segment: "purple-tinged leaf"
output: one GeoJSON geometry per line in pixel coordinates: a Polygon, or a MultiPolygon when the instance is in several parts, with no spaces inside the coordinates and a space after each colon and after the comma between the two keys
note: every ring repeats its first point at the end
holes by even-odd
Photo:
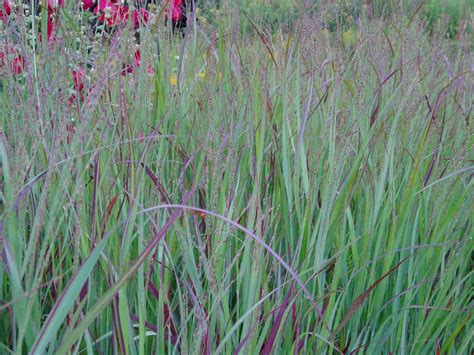
{"type": "Polygon", "coordinates": [[[267,340],[265,343],[261,352],[262,355],[267,355],[271,353],[277,335],[284,315],[288,306],[290,298],[292,294],[292,290],[290,290],[287,295],[283,301],[269,335],[267,340]]]}

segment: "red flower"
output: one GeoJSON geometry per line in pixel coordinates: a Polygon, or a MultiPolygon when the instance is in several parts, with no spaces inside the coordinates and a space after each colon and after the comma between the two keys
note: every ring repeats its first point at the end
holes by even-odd
{"type": "Polygon", "coordinates": [[[17,55],[13,60],[11,64],[11,72],[14,74],[19,75],[22,73],[25,66],[25,62],[24,58],[20,55],[17,55]]]}
{"type": "Polygon", "coordinates": [[[102,2],[99,1],[99,6],[94,9],[94,13],[98,16],[98,20],[107,24],[109,27],[114,26],[120,23],[125,23],[128,18],[128,7],[124,5],[117,5],[109,0],[105,0],[102,2]],[[101,12],[99,15],[99,11],[101,12]]]}
{"type": "Polygon", "coordinates": [[[126,76],[127,74],[131,74],[133,71],[133,67],[129,64],[127,64],[123,63],[122,65],[121,74],[122,76],[126,76]]]}
{"type": "Polygon", "coordinates": [[[135,57],[134,55],[135,61],[135,66],[138,67],[140,66],[141,62],[141,56],[140,49],[137,49],[135,53],[135,57]]]}
{"type": "Polygon", "coordinates": [[[48,11],[55,12],[59,7],[64,6],[64,0],[47,0],[47,5],[48,11]]]}
{"type": "MultiPolygon", "coordinates": [[[[74,89],[79,96],[80,94],[80,100],[83,104],[84,100],[84,95],[83,91],[84,87],[84,81],[85,71],[82,67],[78,67],[78,68],[73,70],[72,73],[73,83],[74,89]]],[[[76,94],[72,94],[69,98],[68,107],[71,108],[74,103],[77,102],[77,98],[76,94]]]]}
{"type": "MultiPolygon", "coordinates": [[[[64,6],[64,0],[47,0],[47,8],[48,12],[47,21],[47,30],[46,39],[48,44],[52,43],[55,44],[56,40],[57,25],[59,21],[58,13],[59,7],[64,6]]],[[[41,34],[39,38],[40,43],[42,43],[43,37],[41,34]]]]}
{"type": "Polygon", "coordinates": [[[108,0],[99,0],[98,5],[95,10],[95,12],[100,11],[104,11],[107,7],[111,7],[113,3],[112,1],[108,0]]]}
{"type": "Polygon", "coordinates": [[[95,4],[95,0],[82,0],[82,6],[84,11],[86,11],[93,8],[95,4]]]}
{"type": "MultiPolygon", "coordinates": [[[[76,102],[77,98],[75,94],[73,94],[69,97],[68,106],[70,109],[75,102],[76,102]]],[[[84,103],[84,95],[82,94],[81,93],[80,98],[81,102],[84,103]]]]}
{"type": "Polygon", "coordinates": [[[132,14],[132,21],[133,27],[135,30],[142,26],[146,25],[148,21],[149,17],[149,13],[148,12],[145,8],[141,8],[140,10],[134,10],[132,14]]]}
{"type": "Polygon", "coordinates": [[[82,91],[84,88],[84,80],[85,72],[83,68],[79,67],[77,70],[73,70],[72,73],[73,81],[74,85],[74,89],[77,91],[82,91]]]}
{"type": "Polygon", "coordinates": [[[114,5],[114,10],[113,12],[115,16],[114,20],[114,24],[118,21],[124,23],[126,23],[128,19],[128,15],[129,11],[128,12],[128,7],[124,5],[116,5],[115,7],[114,5]]]}
{"type": "Polygon", "coordinates": [[[13,75],[18,75],[22,73],[25,67],[25,59],[12,47],[5,47],[5,52],[0,51],[0,69],[3,69],[5,66],[13,75]]]}
{"type": "MultiPolygon", "coordinates": [[[[51,16],[48,16],[47,23],[47,42],[49,43],[51,39],[51,36],[53,32],[54,27],[53,20],[51,16]]],[[[54,43],[56,38],[54,36],[54,43]]]]}
{"type": "Polygon", "coordinates": [[[134,65],[123,63],[121,71],[121,75],[124,76],[133,72],[133,67],[140,67],[141,63],[141,56],[140,49],[137,49],[134,55],[134,65]]]}
{"type": "Polygon", "coordinates": [[[11,5],[10,0],[3,0],[3,3],[1,7],[0,5],[0,20],[6,22],[11,13],[11,5]]]}
{"type": "MultiPolygon", "coordinates": [[[[56,23],[57,19],[51,14],[49,14],[47,20],[47,31],[46,40],[48,44],[53,44],[53,46],[56,42],[56,38],[57,28],[56,23]]],[[[41,33],[40,32],[39,39],[39,43],[43,43],[43,37],[41,33]]]]}
{"type": "Polygon", "coordinates": [[[173,22],[177,22],[178,21],[182,18],[183,14],[183,8],[182,10],[183,1],[181,0],[169,0],[167,1],[172,1],[172,4],[167,6],[166,11],[165,10],[166,15],[169,15],[170,6],[171,8],[171,17],[173,22]]]}
{"type": "MultiPolygon", "coordinates": [[[[111,8],[119,3],[119,0],[99,0],[98,2],[98,6],[94,9],[94,13],[97,14],[98,11],[104,11],[108,8],[111,8]]],[[[95,1],[91,1],[83,0],[83,2],[90,2],[92,8],[95,1]]]]}

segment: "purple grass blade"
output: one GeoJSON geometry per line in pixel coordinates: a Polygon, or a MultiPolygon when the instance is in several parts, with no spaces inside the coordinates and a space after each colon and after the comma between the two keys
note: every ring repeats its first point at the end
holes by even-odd
{"type": "Polygon", "coordinates": [[[267,340],[265,343],[263,348],[261,352],[262,355],[269,355],[271,352],[277,335],[285,313],[287,308],[288,308],[289,300],[292,294],[292,290],[290,290],[287,295],[283,301],[282,305],[281,305],[278,313],[267,340]]]}

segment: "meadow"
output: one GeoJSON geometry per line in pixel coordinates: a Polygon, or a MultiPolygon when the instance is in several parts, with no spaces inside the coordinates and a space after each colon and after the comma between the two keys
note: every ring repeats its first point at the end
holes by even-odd
{"type": "Polygon", "coordinates": [[[468,1],[240,1],[201,1],[182,35],[166,24],[163,6],[152,7],[146,24],[140,24],[140,45],[136,40],[131,18],[109,30],[104,27],[90,29],[90,15],[75,2],[68,2],[54,13],[55,28],[49,33],[46,9],[36,16],[18,4],[0,19],[0,354],[70,354],[471,354],[473,329],[473,214],[474,140],[473,119],[474,63],[472,35],[473,5],[468,1]],[[40,41],[40,31],[49,35],[40,41]]]}

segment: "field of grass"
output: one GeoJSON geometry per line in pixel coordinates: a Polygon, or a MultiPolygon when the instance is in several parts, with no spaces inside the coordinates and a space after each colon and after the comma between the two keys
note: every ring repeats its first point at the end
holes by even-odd
{"type": "Polygon", "coordinates": [[[202,6],[198,21],[189,25],[183,38],[164,26],[162,11],[142,29],[139,57],[130,24],[111,33],[92,34],[72,1],[57,14],[59,26],[54,41],[32,41],[39,27],[46,29],[45,17],[27,17],[19,9],[0,25],[0,129],[1,189],[0,212],[0,353],[67,354],[239,354],[392,354],[467,354],[472,353],[473,321],[473,220],[474,134],[473,123],[474,60],[471,28],[472,7],[462,6],[454,35],[447,22],[427,20],[425,7],[392,8],[390,14],[376,13],[365,5],[356,13],[299,5],[297,21],[269,26],[264,20],[224,0],[216,8],[202,6]]]}

